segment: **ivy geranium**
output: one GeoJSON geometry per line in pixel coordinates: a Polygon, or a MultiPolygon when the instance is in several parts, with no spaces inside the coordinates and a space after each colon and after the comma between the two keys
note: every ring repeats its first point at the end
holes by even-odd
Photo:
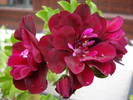
{"type": "Polygon", "coordinates": [[[57,2],[62,8],[62,10],[57,9],[53,9],[49,7],[43,6],[41,10],[35,14],[44,21],[44,32],[45,34],[39,41],[36,36],[36,29],[33,20],[32,16],[28,15],[23,17],[20,24],[18,28],[12,36],[8,40],[2,41],[5,45],[0,47],[0,52],[2,56],[0,60],[3,61],[0,65],[1,70],[0,77],[0,85],[2,94],[2,98],[7,98],[19,100],[59,100],[51,94],[44,95],[44,93],[50,83],[55,86],[55,91],[59,94],[61,98],[69,98],[76,90],[81,88],[85,86],[89,86],[93,81],[95,76],[101,78],[105,78],[114,73],[116,68],[115,62],[121,63],[121,59],[123,58],[123,55],[127,53],[125,46],[127,45],[127,41],[124,30],[122,28],[123,23],[123,19],[118,16],[111,20],[107,20],[104,18],[102,13],[97,7],[91,0],[86,0],[85,3],[78,3],[77,0],[71,0],[69,2],[62,0],[57,2]]]}

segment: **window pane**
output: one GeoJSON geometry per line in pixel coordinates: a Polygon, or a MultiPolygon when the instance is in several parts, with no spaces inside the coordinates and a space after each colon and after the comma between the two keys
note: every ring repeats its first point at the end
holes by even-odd
{"type": "Polygon", "coordinates": [[[4,6],[9,7],[23,8],[32,8],[32,0],[0,0],[0,7],[6,7],[4,6]]]}

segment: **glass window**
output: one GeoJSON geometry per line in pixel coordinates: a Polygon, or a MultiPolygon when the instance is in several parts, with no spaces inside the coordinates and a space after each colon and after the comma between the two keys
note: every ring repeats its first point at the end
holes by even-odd
{"type": "Polygon", "coordinates": [[[31,8],[32,6],[32,0],[0,0],[0,7],[6,7],[4,6],[10,7],[23,8],[31,8]]]}

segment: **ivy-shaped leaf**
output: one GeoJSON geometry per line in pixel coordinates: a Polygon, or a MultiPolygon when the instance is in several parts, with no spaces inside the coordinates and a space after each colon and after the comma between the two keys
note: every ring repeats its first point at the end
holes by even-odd
{"type": "Polygon", "coordinates": [[[48,73],[47,78],[50,83],[54,84],[58,79],[59,78],[57,74],[52,72],[49,70],[48,73]]]}
{"type": "Polygon", "coordinates": [[[59,13],[59,9],[55,9],[55,10],[49,7],[44,6],[42,7],[43,9],[37,12],[36,15],[38,17],[44,21],[44,28],[43,28],[45,32],[46,35],[51,33],[50,32],[48,25],[48,22],[51,16],[52,16],[57,13],[59,13]]]}
{"type": "Polygon", "coordinates": [[[17,100],[31,100],[31,99],[30,95],[26,92],[22,92],[24,93],[19,94],[16,99],[17,100]]]}
{"type": "Polygon", "coordinates": [[[72,11],[73,13],[79,4],[77,1],[78,0],[70,0],[71,9],[71,13],[72,11]]]}
{"type": "Polygon", "coordinates": [[[58,4],[65,10],[71,12],[71,6],[69,2],[65,1],[61,0],[63,1],[59,1],[58,4]]]}
{"type": "Polygon", "coordinates": [[[86,0],[86,3],[90,8],[92,14],[97,12],[98,13],[102,16],[103,16],[103,15],[102,11],[98,9],[95,3],[90,0],[86,0]]]}
{"type": "Polygon", "coordinates": [[[19,40],[17,40],[14,38],[14,34],[12,34],[10,38],[11,43],[13,44],[17,42],[19,42],[19,40]]]}
{"type": "Polygon", "coordinates": [[[78,0],[70,0],[70,3],[66,1],[62,0],[57,3],[63,8],[63,9],[72,13],[73,13],[75,9],[76,9],[79,4],[77,1],[78,0]]]}
{"type": "Polygon", "coordinates": [[[129,100],[133,100],[133,96],[132,94],[129,98],[129,100]]]}

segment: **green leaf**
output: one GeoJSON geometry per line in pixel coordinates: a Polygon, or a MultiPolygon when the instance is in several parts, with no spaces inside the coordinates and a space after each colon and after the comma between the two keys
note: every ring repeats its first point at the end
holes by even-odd
{"type": "Polygon", "coordinates": [[[10,77],[2,76],[4,77],[0,77],[0,82],[3,82],[8,81],[13,79],[10,77]]]}
{"type": "Polygon", "coordinates": [[[16,99],[17,100],[31,100],[31,99],[30,95],[26,92],[22,92],[24,93],[19,94],[16,99]]]}
{"type": "Polygon", "coordinates": [[[86,3],[90,8],[92,14],[97,12],[97,14],[98,12],[100,16],[104,16],[103,15],[102,11],[98,9],[95,3],[90,0],[86,0],[86,3]]]}
{"type": "Polygon", "coordinates": [[[49,70],[48,73],[47,78],[50,83],[55,83],[58,79],[59,78],[57,74],[54,73],[49,70]]]}
{"type": "Polygon", "coordinates": [[[42,8],[44,9],[39,11],[36,13],[36,16],[43,20],[44,22],[44,28],[43,28],[45,32],[46,35],[50,34],[50,31],[48,26],[48,22],[51,16],[52,16],[57,13],[59,13],[59,9],[55,9],[55,10],[49,7],[43,6],[42,8]]]}
{"type": "Polygon", "coordinates": [[[12,34],[10,38],[11,43],[13,44],[17,42],[19,42],[19,40],[17,40],[14,38],[14,34],[12,34]]]}
{"type": "Polygon", "coordinates": [[[41,10],[37,12],[36,15],[37,16],[44,21],[48,21],[48,14],[45,10],[41,10]]]}
{"type": "Polygon", "coordinates": [[[58,99],[54,96],[50,94],[46,95],[41,95],[41,96],[40,100],[60,100],[58,99]]]}
{"type": "Polygon", "coordinates": [[[9,95],[12,83],[10,82],[12,81],[7,81],[3,83],[2,84],[1,90],[2,92],[2,97],[4,98],[9,95]]]}
{"type": "Polygon", "coordinates": [[[0,50],[0,69],[3,68],[5,68],[7,64],[8,63],[6,63],[8,58],[7,55],[6,56],[4,52],[1,48],[0,50]]]}
{"type": "Polygon", "coordinates": [[[70,0],[71,10],[71,12],[75,12],[74,11],[77,7],[79,4],[77,1],[78,0],[70,0]]]}
{"type": "Polygon", "coordinates": [[[11,56],[12,46],[5,46],[4,49],[4,51],[7,56],[11,56]]]}
{"type": "Polygon", "coordinates": [[[59,1],[58,4],[65,10],[71,12],[71,6],[69,2],[65,1],[61,0],[63,1],[59,1]]]}
{"type": "Polygon", "coordinates": [[[133,95],[132,95],[128,98],[131,98],[128,100],[133,100],[133,95]]]}

